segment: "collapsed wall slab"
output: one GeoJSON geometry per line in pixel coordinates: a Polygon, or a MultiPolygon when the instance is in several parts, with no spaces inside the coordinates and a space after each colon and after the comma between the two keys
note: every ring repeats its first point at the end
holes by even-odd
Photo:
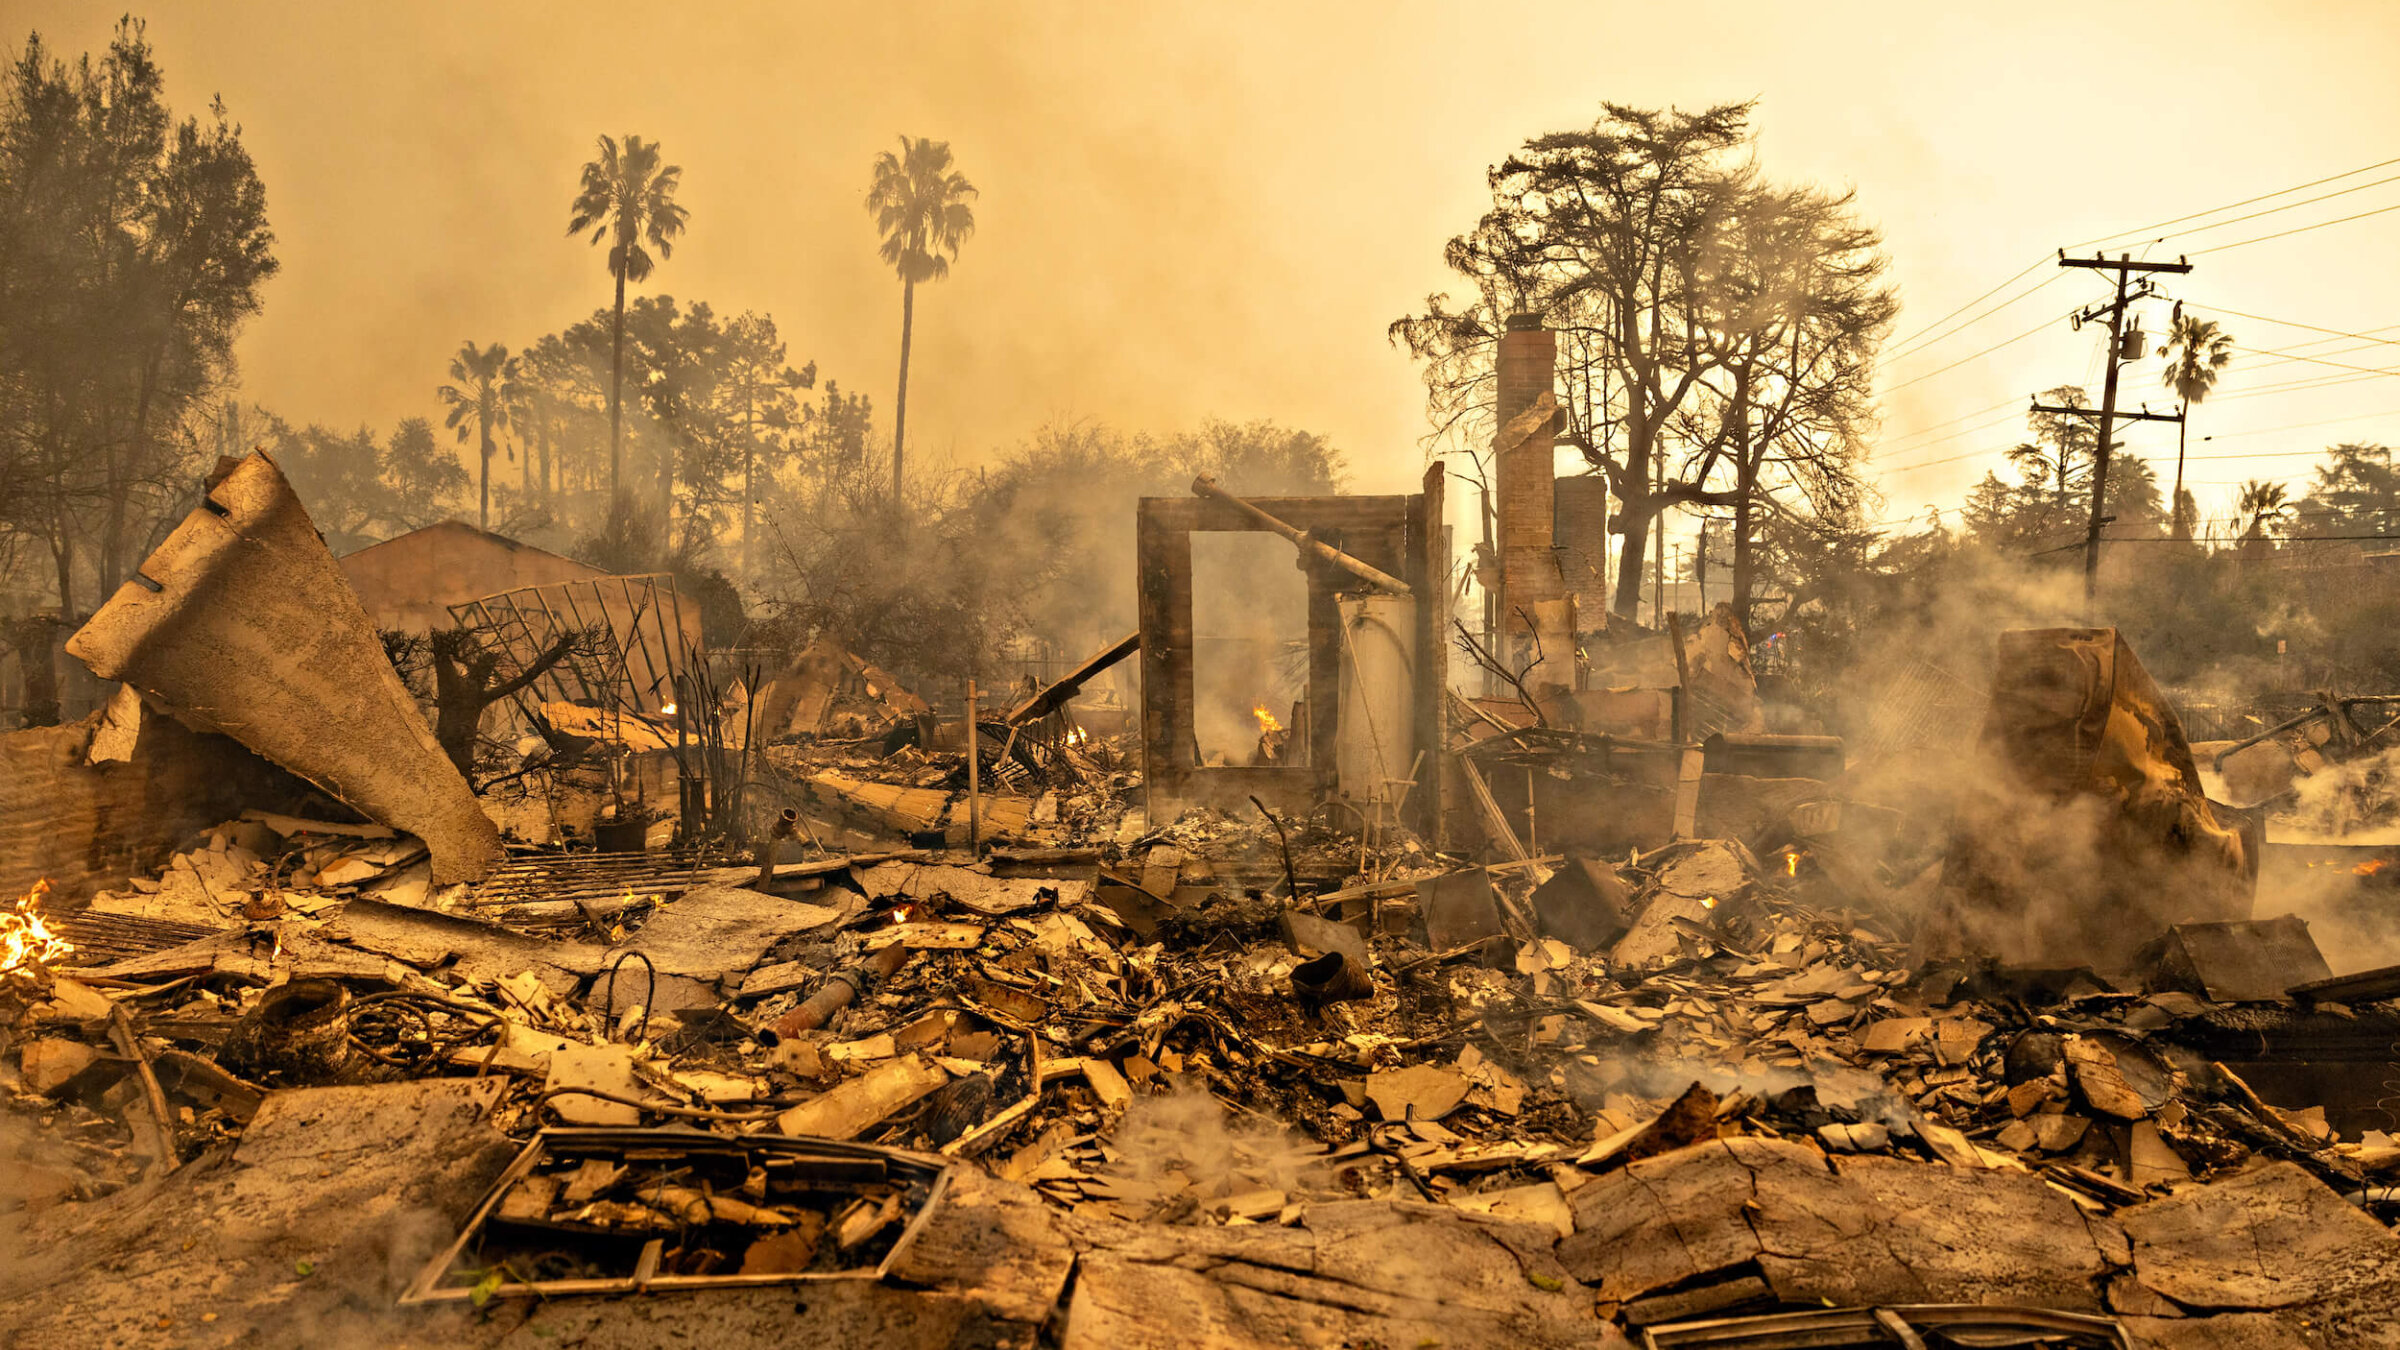
{"type": "Polygon", "coordinates": [[[68,641],[67,649],[103,678],[121,679],[161,700],[189,727],[227,735],[377,820],[425,840],[438,884],[479,878],[499,854],[498,832],[446,756],[384,653],[375,629],[283,474],[268,456],[256,452],[231,469],[92,619],[68,641]]]}
{"type": "Polygon", "coordinates": [[[55,900],[72,901],[158,867],[193,834],[250,806],[273,806],[307,789],[228,738],[196,732],[144,708],[139,695],[123,688],[107,708],[75,723],[0,735],[0,900],[26,895],[38,879],[49,880],[55,900]]]}

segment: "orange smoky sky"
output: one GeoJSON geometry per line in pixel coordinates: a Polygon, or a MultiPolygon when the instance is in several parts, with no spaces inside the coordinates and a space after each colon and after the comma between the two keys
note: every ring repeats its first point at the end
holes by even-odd
{"type": "MultiPolygon", "coordinates": [[[[1211,416],[1270,419],[1326,433],[1350,458],[1354,488],[1392,491],[1421,470],[1424,420],[1416,373],[1384,328],[1444,283],[1438,252],[1484,205],[1483,169],[1528,135],[1589,122],[1601,101],[1688,106],[1757,97],[1761,163],[1774,176],[1856,188],[1861,213],[1885,229],[1907,335],[2060,247],[2400,156],[2400,8],[2387,3],[2235,4],[1247,4],[315,5],[213,0],[143,7],[177,107],[195,111],[221,93],[259,160],[284,267],[240,344],[244,395],[293,420],[378,427],[432,411],[449,356],[464,338],[520,345],[591,312],[608,298],[601,252],[563,233],[577,172],[601,132],[657,138],[681,168],[691,228],[646,289],[774,315],[799,361],[873,396],[888,426],[900,301],[862,205],[871,160],[901,133],[946,139],[981,192],[977,229],[949,280],[920,292],[909,427],[919,454],[970,466],[1053,420],[1169,431],[1211,416]]],[[[1892,517],[1952,504],[2024,429],[2014,410],[2032,392],[2097,375],[2095,340],[2041,320],[2102,294],[2097,278],[2079,273],[1888,366],[1881,481],[1892,517]]],[[[2328,367],[2244,352],[2192,433],[2194,472],[2207,511],[2220,482],[2304,473],[2307,453],[2335,440],[2400,439],[2400,381],[2372,376],[2304,389],[2265,387],[2400,364],[2400,348],[2370,345],[2328,367]]],[[[2196,258],[2173,294],[2254,315],[2348,332],[2400,324],[2398,211],[2196,258]]],[[[14,0],[1,9],[12,48],[32,29],[67,53],[102,46],[118,7],[14,0]]],[[[2150,248],[2159,257],[2400,202],[2398,183],[2150,248]]],[[[2285,352],[2324,333],[2225,316],[2244,348],[2285,352]]],[[[2132,452],[2172,463],[2172,428],[2129,432],[2132,452]]],[[[2130,397],[2164,407],[2155,361],[2128,370],[2130,397]]]]}

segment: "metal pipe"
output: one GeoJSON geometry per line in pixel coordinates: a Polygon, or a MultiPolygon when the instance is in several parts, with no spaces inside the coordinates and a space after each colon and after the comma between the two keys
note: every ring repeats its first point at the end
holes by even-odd
{"type": "Polygon", "coordinates": [[[1343,551],[1332,547],[1276,517],[1250,502],[1223,490],[1210,475],[1202,474],[1193,479],[1192,489],[1196,495],[1224,502],[1235,507],[1269,530],[1286,538],[1306,554],[1347,571],[1372,585],[1401,596],[1412,595],[1411,588],[1404,582],[1343,551]]]}
{"type": "Polygon", "coordinates": [[[762,842],[756,854],[757,874],[753,884],[754,889],[763,889],[772,881],[780,845],[795,837],[798,815],[795,808],[785,808],[774,823],[766,840],[762,842]]]}
{"type": "Polygon", "coordinates": [[[851,1003],[862,991],[860,987],[888,979],[908,960],[910,953],[902,941],[896,940],[854,968],[829,975],[814,994],[775,1023],[773,1029],[778,1036],[789,1036],[823,1027],[835,1012],[851,1003]]]}

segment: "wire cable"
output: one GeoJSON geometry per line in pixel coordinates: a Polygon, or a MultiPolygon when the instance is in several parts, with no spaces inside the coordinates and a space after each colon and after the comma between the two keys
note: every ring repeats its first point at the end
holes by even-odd
{"type": "Polygon", "coordinates": [[[2400,175],[2394,175],[2299,201],[2193,227],[2187,230],[2173,231],[2149,242],[2156,245],[2168,238],[2177,238],[2218,228],[2309,205],[2370,188],[2400,181],[2400,175]]]}
{"type": "Polygon", "coordinates": [[[2032,328],[1944,366],[1917,376],[1879,392],[1885,396],[1945,373],[2040,333],[2074,311],[2070,310],[2044,319],[2032,328]]]}
{"type": "Polygon", "coordinates": [[[2396,157],[2301,184],[2127,230],[2101,236],[2068,246],[2072,248],[2090,247],[2146,233],[2173,225],[2253,204],[2390,166],[2400,165],[2400,157],[2396,157]]]}
{"type": "Polygon", "coordinates": [[[1895,351],[1878,359],[1878,367],[1908,359],[2034,295],[2063,278],[2065,274],[2061,271],[1941,333],[1926,340],[1905,351],[1895,351]]]}
{"type": "Polygon", "coordinates": [[[2235,350],[2280,357],[2290,360],[2333,367],[2339,369],[2373,375],[2387,375],[2400,374],[2400,368],[2369,368],[2312,356],[2270,349],[2247,348],[2236,344],[2235,350]]]}
{"type": "Polygon", "coordinates": [[[1915,330],[1906,337],[1893,339],[1890,344],[1894,348],[1905,347],[1926,333],[1946,323],[1953,318],[2052,261],[2050,257],[2045,255],[2015,274],[1944,315],[1915,330]]]}
{"type": "Polygon", "coordinates": [[[2185,306],[2203,311],[2330,335],[2336,338],[2363,340],[2372,344],[2400,346],[2400,338],[2373,337],[2373,333],[2386,330],[2397,325],[2388,325],[2383,329],[2355,332],[2340,330],[2248,313],[2220,306],[2187,301],[2185,306]]]}
{"type": "Polygon", "coordinates": [[[1918,436],[1974,418],[1986,416],[2001,409],[2015,406],[2017,400],[2009,398],[1981,409],[1907,432],[1880,443],[1878,448],[1889,448],[1899,442],[1913,439],[1918,436]]]}
{"type": "Polygon", "coordinates": [[[2400,202],[2387,206],[2334,219],[2296,227],[2227,244],[2189,251],[2185,256],[2194,257],[2251,245],[2400,210],[2400,202]]]}

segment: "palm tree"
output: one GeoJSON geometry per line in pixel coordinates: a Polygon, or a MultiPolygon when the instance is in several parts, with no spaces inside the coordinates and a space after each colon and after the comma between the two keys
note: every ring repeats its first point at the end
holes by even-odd
{"type": "Polygon", "coordinates": [[[628,134],[621,147],[611,136],[599,137],[599,158],[583,166],[581,186],[571,206],[570,236],[591,230],[593,244],[612,239],[606,261],[615,283],[610,387],[607,401],[610,423],[610,492],[612,503],[619,493],[621,472],[621,386],[626,284],[646,280],[653,268],[652,248],[660,261],[671,256],[674,237],[683,232],[689,213],[673,200],[679,184],[680,166],[662,164],[661,145],[628,134]]]}
{"type": "Polygon", "coordinates": [[[2178,393],[2182,406],[2178,429],[2178,458],[2172,512],[2174,536],[2188,539],[2192,532],[2192,520],[2183,485],[2184,455],[2189,408],[2209,396],[2232,356],[2233,340],[2213,321],[2202,320],[2185,314],[2179,301],[2174,310],[2163,352],[2166,359],[2163,383],[2178,393]]]}
{"type": "Polygon", "coordinates": [[[520,486],[528,501],[533,500],[535,454],[537,445],[543,440],[540,428],[544,420],[541,408],[542,392],[521,359],[511,361],[500,394],[503,410],[517,440],[527,452],[520,460],[520,486]]]}
{"type": "Polygon", "coordinates": [[[2243,484],[2236,503],[2237,520],[2242,522],[2242,540],[2245,548],[2262,547],[2269,531],[2287,519],[2293,511],[2286,484],[2250,479],[2243,484]]]}
{"type": "Polygon", "coordinates": [[[517,378],[517,364],[500,343],[479,349],[471,339],[464,343],[450,365],[451,384],[442,385],[436,393],[448,410],[444,421],[462,444],[473,434],[480,440],[480,482],[479,527],[489,529],[489,465],[495,449],[495,432],[506,428],[510,417],[504,388],[517,378]]]}
{"type": "Polygon", "coordinates": [[[874,180],[866,201],[881,234],[880,258],[896,270],[904,286],[903,323],[893,451],[893,500],[901,496],[908,370],[913,324],[913,291],[917,282],[944,279],[965,238],[973,232],[974,218],[968,200],[978,196],[977,189],[954,168],[949,143],[901,135],[901,154],[885,152],[874,161],[874,180]]]}

